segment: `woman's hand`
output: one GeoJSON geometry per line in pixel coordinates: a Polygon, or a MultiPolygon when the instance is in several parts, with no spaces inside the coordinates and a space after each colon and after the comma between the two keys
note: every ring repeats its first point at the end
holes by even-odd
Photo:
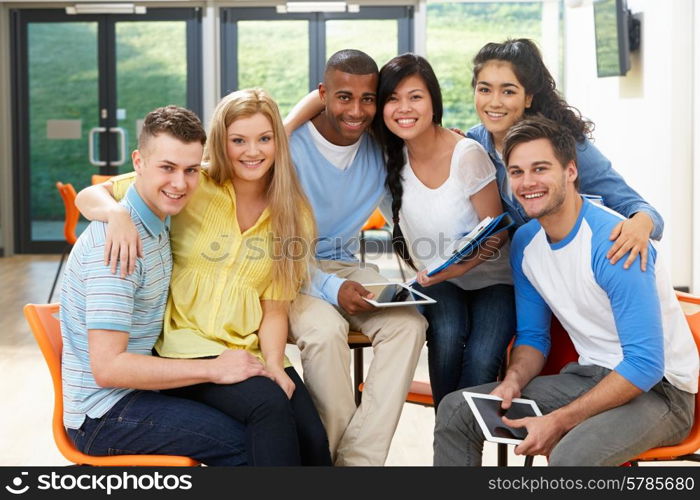
{"type": "Polygon", "coordinates": [[[266,369],[271,376],[274,381],[280,386],[290,400],[295,389],[295,385],[294,383],[284,370],[283,368],[279,367],[269,367],[269,365],[266,369]]]}
{"type": "Polygon", "coordinates": [[[104,261],[105,265],[109,265],[113,274],[116,273],[117,264],[121,263],[121,269],[120,274],[123,279],[134,272],[136,265],[137,258],[143,256],[142,245],[141,239],[128,211],[124,207],[121,206],[109,213],[106,231],[104,253],[104,261]]]}
{"type": "Polygon", "coordinates": [[[415,278],[421,286],[428,287],[442,282],[462,275],[477,265],[476,258],[470,258],[470,259],[459,263],[453,264],[436,274],[430,277],[427,276],[427,270],[420,271],[415,278]]]}
{"type": "Polygon", "coordinates": [[[613,229],[610,235],[609,239],[615,242],[610,249],[606,256],[613,265],[627,254],[629,254],[623,266],[625,270],[630,267],[638,255],[640,255],[641,261],[641,270],[646,272],[646,268],[648,253],[648,243],[653,227],[653,222],[649,216],[644,212],[638,212],[631,218],[620,222],[613,229]]]}

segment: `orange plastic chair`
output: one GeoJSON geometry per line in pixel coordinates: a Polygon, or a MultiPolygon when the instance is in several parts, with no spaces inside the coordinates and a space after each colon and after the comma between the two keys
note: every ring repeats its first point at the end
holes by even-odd
{"type": "Polygon", "coordinates": [[[100,184],[104,182],[105,182],[113,177],[112,175],[107,175],[94,174],[91,178],[91,185],[100,184]]]}
{"type": "Polygon", "coordinates": [[[54,406],[52,422],[53,436],[58,449],[67,460],[78,465],[113,466],[197,466],[198,462],[190,458],[182,456],[158,455],[130,455],[96,456],[87,455],[77,450],[67,435],[63,423],[63,402],[61,364],[62,349],[63,345],[59,321],[56,316],[59,310],[59,304],[28,304],[22,309],[48,366],[54,389],[54,406]]]}
{"type": "MultiPolygon", "coordinates": [[[[694,423],[688,436],[680,443],[676,445],[654,448],[643,453],[633,460],[631,464],[635,465],[640,461],[686,461],[700,462],[700,454],[697,453],[700,448],[700,393],[695,395],[695,408],[694,423]]],[[[686,313],[686,317],[698,351],[700,354],[700,309],[694,312],[686,313]]],[[[675,292],[680,303],[693,304],[700,307],[700,297],[682,292],[675,292]]]]}
{"type": "Polygon", "coordinates": [[[67,245],[63,251],[47,302],[50,303],[66,256],[77,240],[75,232],[79,218],[79,212],[75,205],[76,192],[73,186],[69,183],[65,184],[57,181],[56,186],[63,201],[65,210],[64,221],[64,235],[67,245]]]}

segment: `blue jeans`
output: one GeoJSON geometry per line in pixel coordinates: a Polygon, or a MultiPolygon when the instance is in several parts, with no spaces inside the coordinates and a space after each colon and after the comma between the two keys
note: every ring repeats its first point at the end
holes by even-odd
{"type": "Polygon", "coordinates": [[[132,454],[160,454],[188,456],[208,465],[231,466],[245,465],[247,461],[245,449],[245,426],[213,408],[197,402],[165,395],[157,392],[136,390],[123,397],[102,417],[95,419],[87,417],[79,429],[67,429],[68,435],[78,449],[84,453],[97,456],[132,454]]]}
{"type": "Polygon", "coordinates": [[[326,432],[309,394],[301,379],[293,368],[289,367],[284,370],[295,384],[295,389],[290,400],[276,382],[266,377],[256,376],[235,384],[225,385],[206,383],[163,391],[168,394],[193,400],[219,410],[233,419],[245,424],[245,440],[249,466],[261,466],[332,465],[326,432]]]}
{"type": "Polygon", "coordinates": [[[509,342],[514,334],[516,324],[513,286],[498,284],[475,290],[464,290],[449,282],[443,282],[429,287],[413,286],[418,290],[435,299],[438,303],[424,306],[421,311],[429,322],[427,333],[428,357],[430,380],[436,411],[439,403],[445,395],[458,389],[475,386],[496,380],[509,342]]]}

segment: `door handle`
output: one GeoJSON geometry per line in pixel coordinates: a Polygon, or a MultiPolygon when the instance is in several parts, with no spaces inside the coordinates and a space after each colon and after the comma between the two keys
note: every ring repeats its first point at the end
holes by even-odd
{"type": "Polygon", "coordinates": [[[119,148],[120,152],[120,159],[116,161],[112,161],[111,164],[113,166],[119,166],[123,165],[126,161],[126,133],[124,129],[120,127],[110,127],[109,130],[110,133],[117,133],[120,137],[120,144],[119,148]]]}
{"type": "Polygon", "coordinates": [[[88,140],[88,146],[89,150],[88,153],[89,161],[92,165],[97,166],[106,166],[108,162],[104,161],[96,160],[94,156],[95,146],[95,133],[102,133],[108,130],[104,127],[94,127],[89,131],[88,140]]]}

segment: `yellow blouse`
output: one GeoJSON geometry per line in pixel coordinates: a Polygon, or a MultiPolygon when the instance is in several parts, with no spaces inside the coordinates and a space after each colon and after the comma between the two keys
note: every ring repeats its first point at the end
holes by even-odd
{"type": "MultiPolygon", "coordinates": [[[[198,188],[182,212],[172,218],[170,238],[173,255],[173,270],[164,322],[164,330],[155,347],[160,356],[174,358],[191,358],[220,355],[225,349],[245,349],[262,360],[257,332],[262,319],[261,299],[276,300],[292,300],[295,296],[284,296],[272,282],[272,237],[267,207],[253,226],[241,234],[237,220],[235,192],[230,182],[222,186],[215,183],[206,172],[202,171],[198,188]]],[[[136,174],[130,173],[112,178],[114,197],[120,200],[134,180],[136,174]]],[[[292,366],[286,358],[284,366],[292,366]]]]}

